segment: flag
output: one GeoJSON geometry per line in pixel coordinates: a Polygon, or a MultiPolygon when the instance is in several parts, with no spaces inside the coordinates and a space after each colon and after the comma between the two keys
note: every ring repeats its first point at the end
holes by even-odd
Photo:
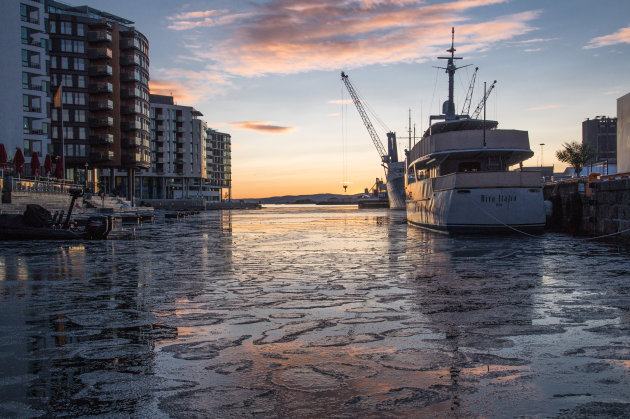
{"type": "Polygon", "coordinates": [[[62,97],[61,99],[62,93],[62,85],[60,84],[54,96],[53,101],[53,107],[57,108],[60,107],[61,107],[62,101],[62,97]]]}

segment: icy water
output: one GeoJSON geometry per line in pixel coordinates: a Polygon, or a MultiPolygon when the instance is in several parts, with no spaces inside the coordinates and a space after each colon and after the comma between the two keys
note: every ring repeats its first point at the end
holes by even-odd
{"type": "Polygon", "coordinates": [[[0,243],[0,417],[109,415],[116,417],[496,417],[528,416],[553,417],[630,416],[630,285],[628,250],[604,243],[587,242],[561,235],[455,238],[426,232],[405,224],[403,212],[306,206],[266,208],[258,211],[208,212],[178,222],[162,221],[135,229],[135,239],[83,243],[0,243]]]}

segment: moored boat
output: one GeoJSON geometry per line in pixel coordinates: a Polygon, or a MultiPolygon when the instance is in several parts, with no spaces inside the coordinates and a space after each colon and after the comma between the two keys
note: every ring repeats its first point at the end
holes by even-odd
{"type": "MultiPolygon", "coordinates": [[[[443,114],[430,116],[430,126],[421,139],[408,153],[405,180],[407,221],[411,224],[447,233],[477,233],[521,231],[531,233],[541,233],[545,224],[545,215],[540,175],[536,172],[510,171],[509,167],[518,164],[532,156],[527,131],[503,129],[498,129],[498,122],[456,114],[453,99],[454,74],[457,69],[454,62],[462,57],[454,57],[454,29],[452,44],[449,50],[450,56],[438,58],[448,60],[446,71],[449,76],[449,96],[443,107],[443,114]]],[[[487,96],[484,91],[484,103],[487,96]]]]}

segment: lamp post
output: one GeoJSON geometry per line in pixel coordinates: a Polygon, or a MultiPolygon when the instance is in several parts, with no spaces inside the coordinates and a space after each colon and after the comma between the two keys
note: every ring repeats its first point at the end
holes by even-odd
{"type": "Polygon", "coordinates": [[[88,165],[89,167],[87,160],[85,163],[85,170],[84,174],[85,184],[85,189],[87,192],[88,182],[88,165]]]}

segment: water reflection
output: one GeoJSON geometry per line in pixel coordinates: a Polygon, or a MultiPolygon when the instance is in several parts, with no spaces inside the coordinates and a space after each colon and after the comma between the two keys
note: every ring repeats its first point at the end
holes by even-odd
{"type": "Polygon", "coordinates": [[[136,228],[135,238],[74,246],[54,244],[0,244],[0,332],[0,415],[5,416],[39,416],[107,414],[186,417],[299,416],[479,416],[554,415],[590,401],[609,402],[611,398],[627,399],[628,310],[630,299],[624,263],[627,254],[598,243],[587,252],[575,251],[576,240],[553,236],[538,238],[451,238],[408,227],[401,212],[334,207],[277,207],[257,211],[211,212],[173,222],[158,222],[136,228]],[[599,267],[593,276],[578,275],[594,263],[599,267]]]}

